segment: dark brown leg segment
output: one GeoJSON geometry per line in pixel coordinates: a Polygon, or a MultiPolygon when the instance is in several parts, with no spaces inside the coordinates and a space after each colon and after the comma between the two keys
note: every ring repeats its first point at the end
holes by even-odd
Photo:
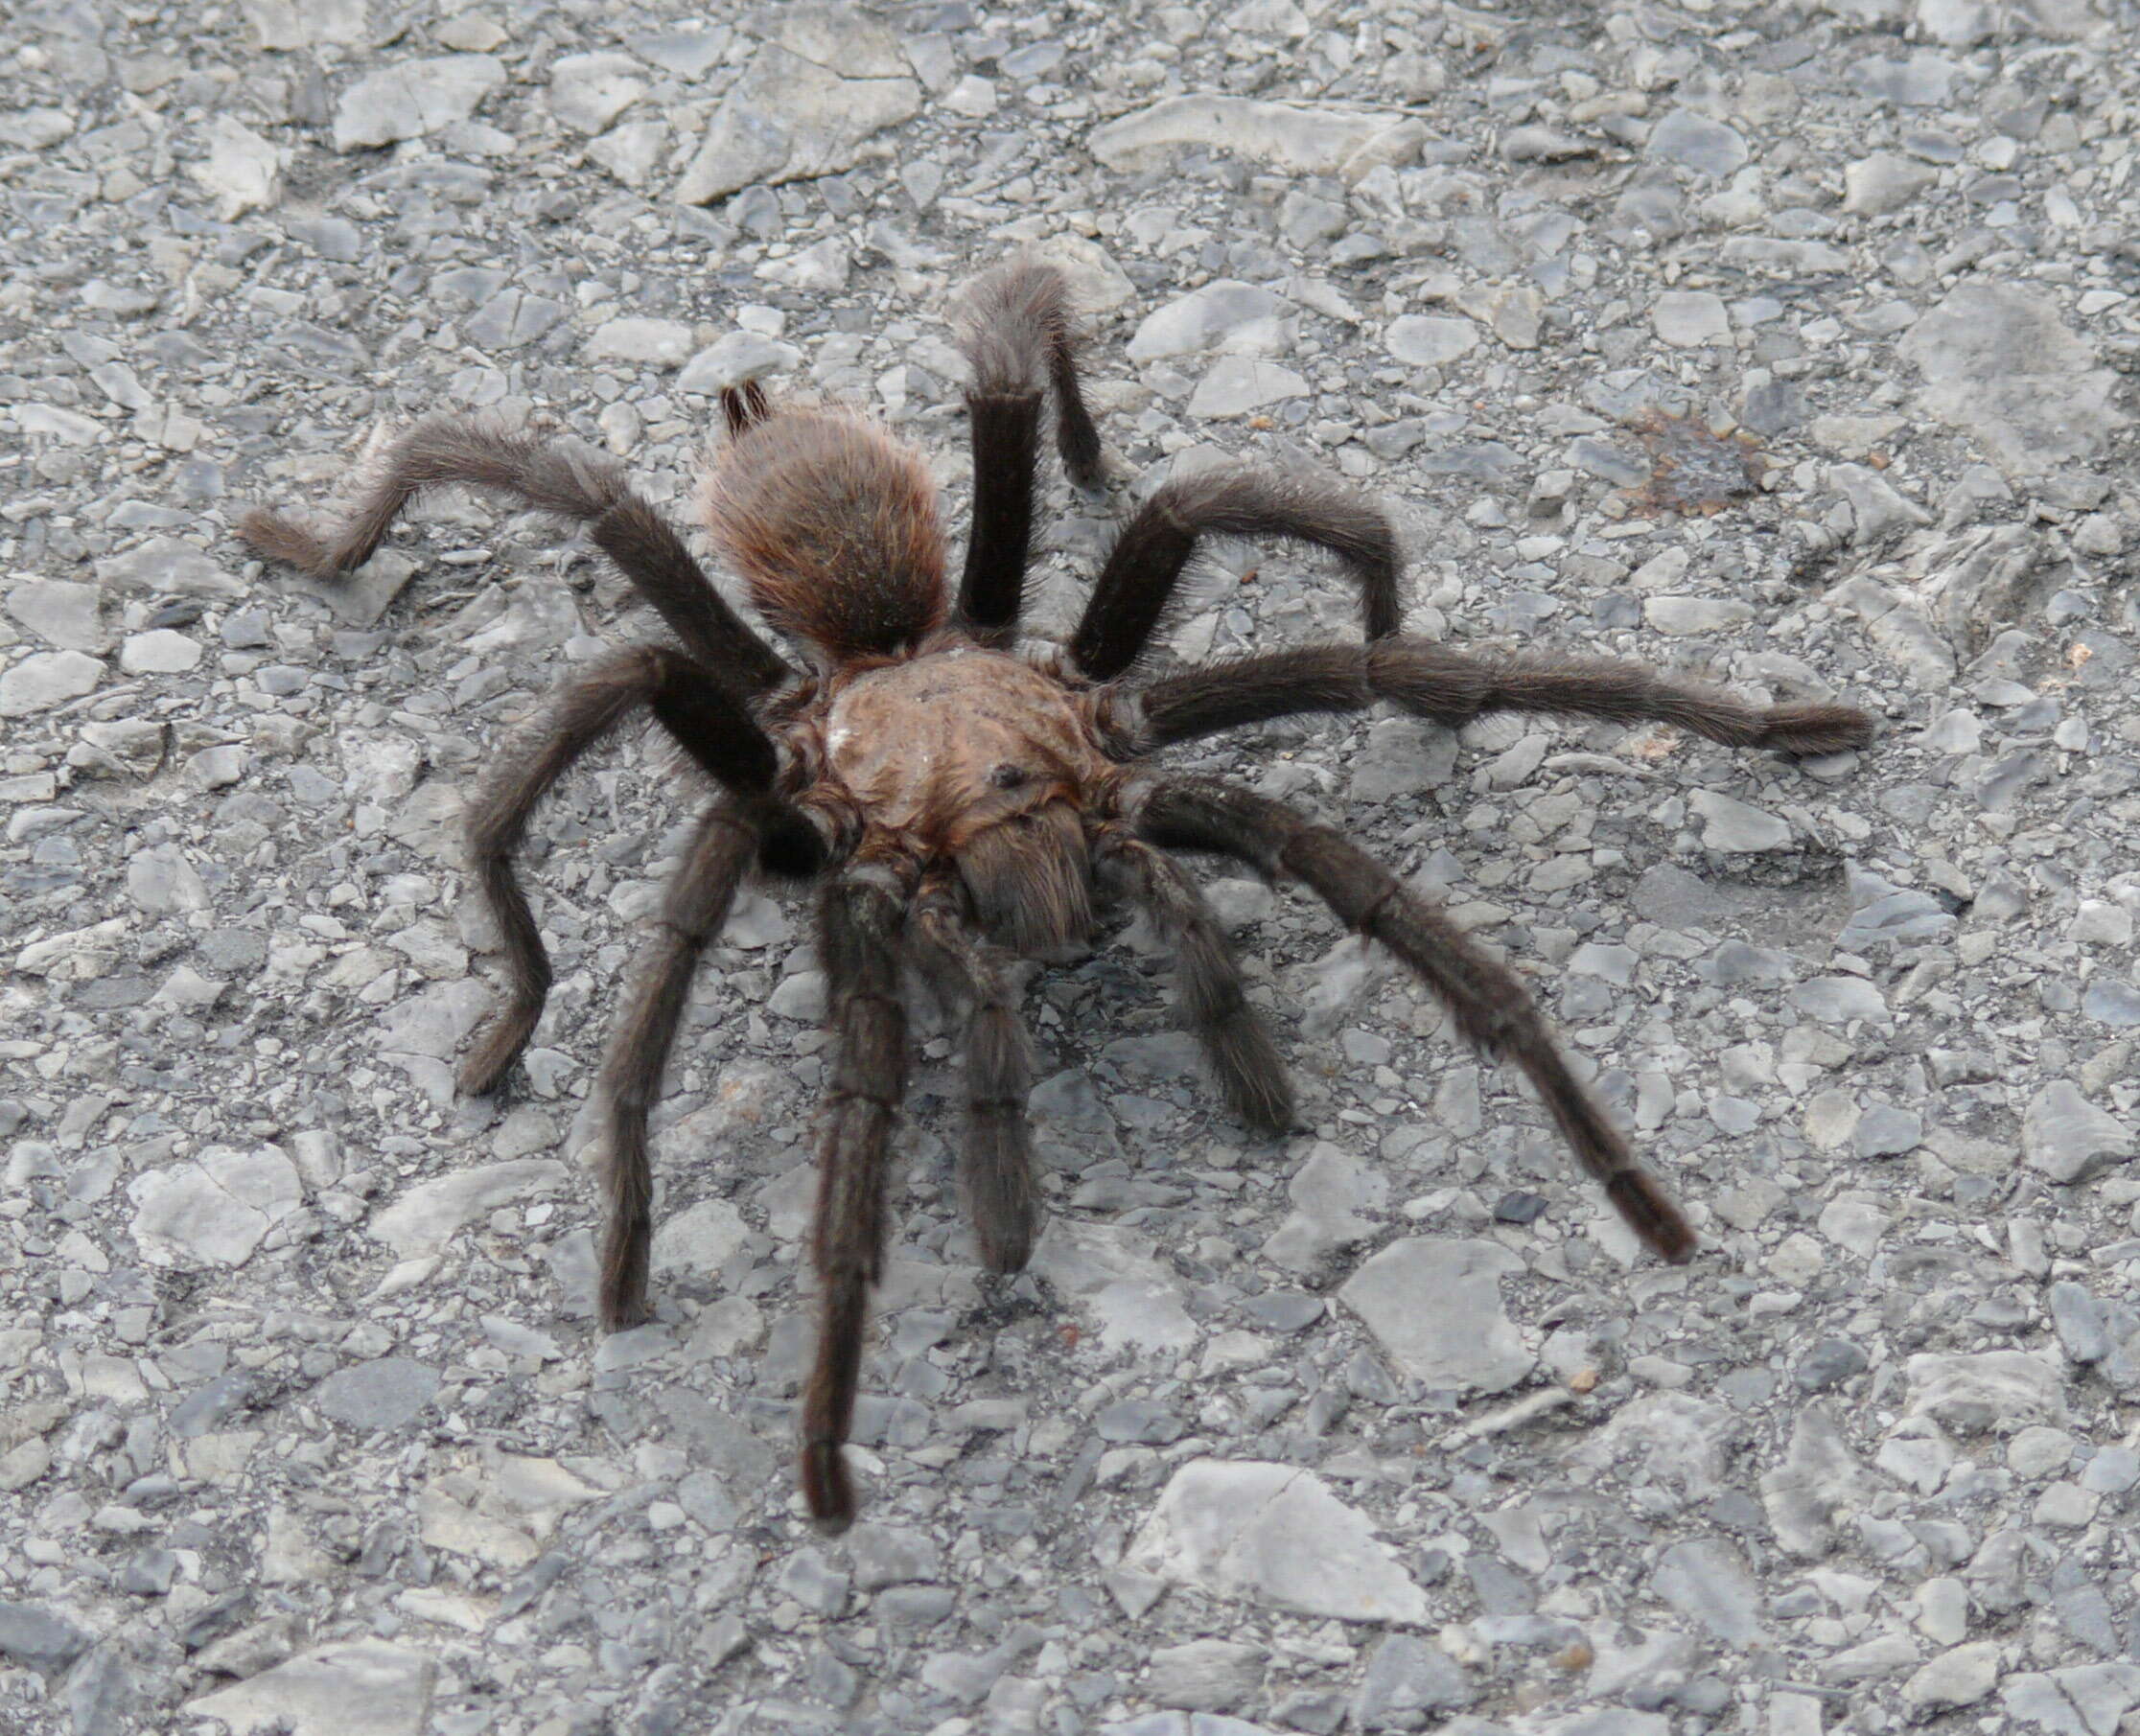
{"type": "Polygon", "coordinates": [[[829,990],[835,1044],[820,1142],[820,1174],[813,1253],[823,1291],[817,1358],[804,1394],[802,1424],[801,1481],[813,1520],[826,1533],[844,1531],[855,1516],[854,1496],[841,1448],[849,1436],[868,1325],[869,1292],[880,1279],[887,1235],[886,1198],[892,1127],[906,1083],[907,1017],[899,994],[899,952],[907,900],[893,872],[879,865],[852,868],[826,888],[820,909],[819,944],[829,990]]]}
{"type": "Polygon", "coordinates": [[[996,949],[978,939],[971,927],[964,887],[955,873],[932,869],[918,892],[908,930],[914,955],[948,1000],[969,1006],[965,1040],[967,1104],[960,1174],[965,1205],[985,1266],[996,1273],[1023,1270],[1035,1240],[1038,1207],[1027,1107],[1033,1074],[1031,1046],[1025,1027],[1003,981],[996,949]]]}
{"type": "Polygon", "coordinates": [[[523,1050],[540,1016],[552,979],[547,955],[510,860],[541,798],[572,764],[641,706],[648,706],[702,769],[739,798],[765,833],[770,865],[786,871],[807,871],[822,850],[814,827],[770,794],[777,762],[771,742],[739,700],[688,659],[667,647],[641,645],[617,653],[562,688],[531,741],[501,755],[467,818],[469,848],[483,897],[499,922],[509,981],[507,1004],[480,1034],[458,1072],[461,1090],[476,1096],[491,1091],[523,1050]]]}
{"type": "Polygon", "coordinates": [[[1620,723],[1663,722],[1722,744],[1814,755],[1870,744],[1873,719],[1856,707],[1820,703],[1752,707],[1710,688],[1668,679],[1639,663],[1604,660],[1467,656],[1417,638],[1402,637],[1363,646],[1322,646],[1239,658],[1175,674],[1121,696],[1121,726],[1138,752],[1249,724],[1302,712],[1358,710],[1382,698],[1452,728],[1495,711],[1576,714],[1620,723]]]}
{"type": "Polygon", "coordinates": [[[623,1331],[644,1319],[652,1226],[648,1121],[686,1007],[694,972],[705,948],[725,922],[739,883],[759,848],[759,831],[725,803],[707,812],[666,890],[657,935],[644,951],[630,1000],[610,1039],[603,1074],[610,1135],[603,1174],[608,1209],[602,1247],[597,1307],[605,1331],[623,1331]]]}
{"type": "Polygon", "coordinates": [[[1081,487],[1095,488],[1103,481],[1100,437],[1082,397],[1077,371],[1075,323],[1066,305],[1064,280],[1053,267],[1019,263],[991,271],[972,285],[960,339],[973,373],[966,395],[974,466],[973,520],[959,599],[960,624],[985,645],[1007,646],[1015,635],[1029,562],[1043,387],[1053,387],[1057,410],[1057,441],[1066,471],[1081,487]]]}
{"type": "Polygon", "coordinates": [[[790,679],[795,672],[727,605],[667,522],[629,486],[618,465],[590,451],[505,434],[461,418],[434,417],[412,426],[390,451],[384,474],[362,494],[337,531],[322,535],[281,512],[255,508],[240,521],[241,533],[259,552],[330,583],[370,560],[395,520],[420,491],[457,483],[500,493],[524,506],[586,523],[591,536],[694,657],[753,693],[790,679]]]}
{"type": "Polygon", "coordinates": [[[1462,1035],[1479,1052],[1514,1060],[1531,1081],[1573,1151],[1636,1234],[1660,1257],[1676,1263],[1692,1258],[1695,1235],[1663,1189],[1636,1164],[1623,1139],[1572,1074],[1534,1003],[1512,973],[1477,949],[1441,914],[1376,861],[1337,833],[1248,790],[1212,780],[1183,780],[1152,783],[1135,814],[1142,836],[1164,847],[1218,851],[1249,863],[1270,875],[1293,876],[1314,891],[1348,926],[1387,947],[1425,981],[1452,1014],[1462,1035]]]}
{"type": "Polygon", "coordinates": [[[1096,853],[1101,869],[1132,900],[1151,914],[1176,950],[1177,993],[1187,1023],[1200,1043],[1227,1102],[1245,1122],[1262,1130],[1282,1135],[1293,1126],[1294,1103],[1287,1070],[1261,1017],[1247,1000],[1236,954],[1200,891],[1181,865],[1118,825],[1103,829],[1096,853]]]}
{"type": "Polygon", "coordinates": [[[1164,484],[1125,525],[1068,647],[1074,663],[1093,680],[1112,680],[1132,666],[1165,618],[1182,574],[1203,536],[1226,535],[1293,541],[1323,549],[1339,558],[1360,589],[1365,636],[1376,641],[1395,633],[1400,621],[1398,546],[1387,520],[1371,502],[1335,483],[1259,471],[1226,469],[1164,484]]]}

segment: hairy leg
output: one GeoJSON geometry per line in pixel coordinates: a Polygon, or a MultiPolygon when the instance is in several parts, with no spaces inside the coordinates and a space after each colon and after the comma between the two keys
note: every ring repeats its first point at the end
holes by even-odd
{"type": "Polygon", "coordinates": [[[609,1206],[602,1245],[598,1295],[599,1318],[605,1331],[622,1331],[644,1319],[652,1226],[648,1121],[683,1015],[693,975],[705,948],[725,921],[741,879],[758,850],[760,831],[724,801],[703,815],[681,865],[667,884],[656,936],[643,952],[633,992],[613,1032],[602,1071],[610,1132],[602,1177],[609,1206]]]}
{"type": "Polygon", "coordinates": [[[1692,1258],[1694,1233],[1660,1184],[1638,1166],[1619,1133],[1571,1073],[1538,1007],[1514,975],[1476,947],[1432,906],[1404,886],[1387,868],[1336,832],[1245,789],[1211,779],[1156,780],[1129,796],[1133,821],[1143,837],[1164,847],[1209,850],[1234,856],[1270,874],[1295,877],[1320,895],[1346,925],[1385,946],[1425,981],[1449,1010],[1465,1038],[1483,1053],[1506,1057],[1524,1069],[1577,1157],[1634,1232],[1660,1257],[1677,1263],[1692,1258]]]}
{"type": "Polygon", "coordinates": [[[591,536],[694,657],[755,692],[792,678],[794,671],[727,605],[668,523],[630,487],[619,465],[587,450],[502,433],[463,418],[434,417],[417,423],[394,444],[383,474],[363,492],[337,530],[323,534],[280,512],[256,507],[241,520],[240,532],[261,554],[330,582],[369,561],[401,511],[425,488],[460,483],[503,494],[524,506],[587,523],[591,536]]]}
{"type": "Polygon", "coordinates": [[[965,1212],[986,1267],[1000,1274],[1023,1270],[1035,1240],[1037,1199],[1027,1108],[1033,1070],[1030,1041],[998,964],[998,950],[976,937],[970,923],[965,892],[956,874],[940,868],[924,876],[909,920],[909,939],[916,958],[949,1003],[968,1005],[964,1052],[968,1099],[960,1171],[965,1212]]]}
{"type": "Polygon", "coordinates": [[[1175,589],[1201,538],[1211,535],[1269,538],[1307,544],[1338,556],[1360,589],[1365,637],[1378,640],[1397,632],[1400,618],[1398,589],[1400,559],[1395,537],[1384,515],[1366,499],[1336,483],[1245,469],[1226,469],[1166,483],[1128,521],[1106,563],[1068,647],[1075,665],[1094,680],[1113,680],[1140,658],[1168,613],[1175,589]]]}
{"type": "Polygon", "coordinates": [[[1323,646],[1237,658],[1166,677],[1139,689],[1125,684],[1102,702],[1108,726],[1128,757],[1239,726],[1303,712],[1358,710],[1384,699],[1454,729],[1484,713],[1508,710],[1586,715],[1621,723],[1662,721],[1722,744],[1812,754],[1866,746],[1872,738],[1873,719],[1858,708],[1826,703],[1751,706],[1711,688],[1672,680],[1638,663],[1595,659],[1467,656],[1420,639],[1397,637],[1364,646],[1323,646]]]}
{"type": "Polygon", "coordinates": [[[1102,827],[1095,853],[1102,874],[1152,917],[1175,949],[1178,997],[1190,1027],[1201,1046],[1230,1107],[1247,1123],[1269,1133],[1286,1133],[1293,1126],[1294,1104],[1287,1070],[1264,1023],[1247,998],[1234,950],[1196,884],[1181,865],[1119,825],[1102,827]]]}
{"type": "Polygon", "coordinates": [[[1056,399],[1058,446],[1071,479],[1089,490],[1102,481],[1100,438],[1082,397],[1077,374],[1075,331],[1060,272],[1052,267],[1023,263],[996,268],[971,287],[959,339],[973,374],[966,395],[974,467],[974,513],[957,610],[961,624],[982,643],[1006,647],[1015,635],[1029,562],[1043,387],[1052,385],[1056,399]]]}
{"type": "Polygon", "coordinates": [[[490,1092],[520,1053],[540,1017],[552,978],[547,956],[511,861],[538,801],[572,764],[641,706],[647,706],[707,774],[736,796],[763,833],[768,866],[784,872],[810,872],[823,853],[816,830],[771,792],[777,762],[771,742],[740,701],[687,658],[664,646],[640,645],[616,653],[563,687],[550,704],[531,739],[500,755],[467,817],[468,845],[480,890],[500,927],[508,978],[507,1003],[481,1033],[459,1069],[460,1088],[474,1096],[490,1092]]]}
{"type": "Polygon", "coordinates": [[[828,1534],[845,1530],[855,1515],[854,1496],[841,1449],[849,1436],[868,1327],[869,1292],[880,1279],[887,1235],[885,1205],[893,1123],[906,1084],[906,1014],[899,993],[899,952],[907,891],[886,866],[852,867],[826,887],[820,908],[819,946],[829,987],[835,1045],[819,1146],[820,1172],[813,1252],[822,1290],[818,1349],[802,1404],[801,1470],[802,1489],[814,1521],[828,1534]]]}

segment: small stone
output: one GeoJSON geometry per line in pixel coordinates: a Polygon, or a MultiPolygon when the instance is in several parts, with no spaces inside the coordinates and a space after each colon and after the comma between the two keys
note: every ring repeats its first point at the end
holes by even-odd
{"type": "Polygon", "coordinates": [[[639,62],[629,56],[616,53],[591,53],[561,57],[551,64],[548,98],[551,110],[562,125],[584,134],[600,133],[649,88],[639,62]]]}
{"type": "Polygon", "coordinates": [[[128,675],[175,674],[190,670],[198,664],[203,653],[199,641],[168,628],[129,636],[120,650],[120,666],[128,675]]]}
{"type": "Polygon", "coordinates": [[[682,321],[639,317],[617,317],[601,324],[588,338],[585,352],[590,360],[612,360],[678,368],[691,354],[693,336],[691,326],[682,321]]]}
{"type": "Polygon", "coordinates": [[[17,622],[58,649],[99,655],[109,648],[112,637],[101,618],[101,592],[96,586],[55,580],[27,580],[13,586],[7,594],[7,611],[17,622]]]}
{"type": "Polygon", "coordinates": [[[1849,503],[1853,518],[1852,544],[1858,546],[1871,546],[1898,532],[1930,524],[1932,515],[1901,495],[1882,475],[1867,467],[1854,464],[1831,464],[1827,472],[1828,484],[1849,503]]]}
{"type": "Polygon", "coordinates": [[[1086,140],[1094,157],[1106,168],[1125,171],[1153,164],[1183,146],[1213,148],[1251,157],[1295,174],[1358,176],[1378,163],[1396,163],[1415,158],[1427,129],[1417,121],[1304,107],[1244,98],[1198,95],[1167,99],[1094,128],[1086,140]]]}
{"type": "Polygon", "coordinates": [[[300,1655],[236,1684],[187,1701],[184,1709],[193,1719],[221,1719],[237,1736],[419,1736],[428,1724],[437,1669],[435,1658],[418,1648],[367,1639],[325,1646],[300,1655]]]}
{"type": "Polygon", "coordinates": [[[1705,848],[1735,852],[1759,852],[1788,848],[1793,839],[1789,822],[1752,805],[1711,791],[1697,791],[1687,799],[1690,810],[1703,821],[1702,842],[1705,848]]]}
{"type": "Polygon", "coordinates": [[[28,1603],[0,1602],[0,1655],[48,1675],[57,1675],[90,1646],[94,1636],[69,1619],[28,1603]]]}
{"type": "Polygon", "coordinates": [[[414,1187],[372,1218],[366,1227],[368,1235],[387,1244],[401,1261],[440,1254],[461,1227],[504,1205],[531,1195],[551,1192],[564,1187],[570,1175],[566,1166],[557,1160],[531,1157],[454,1171],[414,1187]]]}
{"type": "Polygon", "coordinates": [[[1275,356],[1290,348],[1298,314],[1291,302],[1266,288],[1221,278],[1156,309],[1141,322],[1127,347],[1129,359],[1142,362],[1216,349],[1238,354],[1275,356]]]}
{"type": "Polygon", "coordinates": [[[2045,1360],[2021,1351],[2000,1351],[1950,1355],[1923,1354],[1911,1356],[1905,1366],[1910,1385],[1909,1415],[1926,1417],[1959,1433],[2012,1432],[2033,1423],[2062,1426],[2068,1418],[2059,1371],[2045,1360]]]}
{"type": "Polygon", "coordinates": [[[1408,1375],[1430,1388],[1476,1389],[1489,1394],[1508,1390],[1527,1374],[1535,1361],[1504,1308],[1499,1279],[1524,1270],[1522,1259],[1493,1241],[1417,1238],[1393,1242],[1361,1266],[1338,1291],[1339,1297],[1360,1315],[1390,1356],[1408,1375]]]}
{"type": "Polygon", "coordinates": [[[1468,318],[1427,315],[1405,315],[1391,321],[1384,334],[1384,345],[1393,358],[1404,364],[1416,367],[1445,365],[1470,352],[1479,340],[1478,326],[1468,318]]]}
{"type": "Polygon", "coordinates": [[[1945,1709],[1974,1704],[1988,1697],[1996,1685],[2001,1672],[2002,1643],[1996,1640],[1984,1640],[1957,1647],[1927,1662],[1910,1678],[1901,1690],[1902,1704],[1914,1717],[1924,1718],[1945,1709]]]}
{"type": "Polygon", "coordinates": [[[711,396],[767,374],[794,369],[802,360],[802,352],[794,346],[746,330],[729,333],[692,357],[674,382],[676,390],[711,396]]]}
{"type": "Polygon", "coordinates": [[[2060,1185],[2078,1182],[2134,1155],[2133,1136],[2117,1118],[2088,1102],[2072,1080],[2059,1080],[2041,1089],[2031,1101],[2022,1121],[2022,1153],[2026,1164],[2060,1185]]]}
{"type": "Polygon", "coordinates": [[[401,62],[367,75],[344,92],[337,106],[333,133],[334,150],[341,152],[383,146],[424,136],[471,118],[483,100],[507,82],[503,64],[489,55],[463,54],[401,62]]]}
{"type": "Polygon", "coordinates": [[[1792,1005],[1824,1024],[1844,1025],[1862,1018],[1885,1023],[1891,1015],[1885,999],[1875,985],[1858,977],[1837,976],[1813,979],[1791,991],[1792,1005]]]}
{"type": "Polygon", "coordinates": [[[1865,158],[1848,165],[1845,170],[1845,210],[1865,216],[1881,216],[1899,209],[1938,181],[1937,170],[1891,152],[1876,151],[1865,158]]]}
{"type": "Polygon", "coordinates": [[[1651,1592],[1726,1643],[1740,1648],[1758,1642],[1765,1634],[1760,1618],[1761,1591],[1739,1550],[1721,1539],[1699,1539],[1672,1545],[1663,1552],[1650,1580],[1651,1592]]]}
{"type": "Polygon", "coordinates": [[[1897,352],[1924,375],[1921,402],[1932,414],[1976,438],[1991,459],[2010,475],[2036,475],[2063,464],[2092,459],[2128,418],[2113,405],[2115,374],[2096,365],[2092,348],[2066,328],[2058,303],[2043,289],[1998,283],[1967,283],[1954,289],[1901,337],[1897,352]]]}
{"type": "Polygon", "coordinates": [[[1801,1359],[1793,1372],[1794,1382],[1804,1392],[1817,1393],[1827,1391],[1866,1370],[1871,1363],[1867,1353],[1857,1345],[1843,1339],[1830,1337],[1822,1339],[1812,1346],[1801,1359]]]}
{"type": "Polygon", "coordinates": [[[29,654],[0,674],[0,717],[25,717],[45,711],[94,691],[105,670],[100,659],[71,650],[29,654]]]}
{"type": "Polygon", "coordinates": [[[1144,1686],[1148,1697],[1159,1705],[1198,1711],[1225,1711],[1245,1701],[1261,1684],[1268,1656],[1262,1648],[1221,1640],[1203,1639],[1152,1651],[1144,1686]]]}
{"type": "Polygon", "coordinates": [[[1295,1467],[1260,1462],[1197,1459],[1177,1469],[1124,1557],[1124,1565],[1162,1579],[1194,1585],[1218,1597],[1248,1600],[1307,1615],[1354,1621],[1417,1624],[1428,1617],[1427,1599],[1360,1514],[1338,1498],[1318,1476],[1295,1467]]]}
{"type": "Polygon", "coordinates": [[[405,1357],[386,1357],[349,1366],[328,1377],[311,1393],[311,1403],[334,1420],[365,1431],[398,1429],[415,1419],[441,1387],[439,1370],[405,1357]]]}
{"type": "Polygon", "coordinates": [[[1275,363],[1245,357],[1225,356],[1212,366],[1188,401],[1187,411],[1192,416],[1221,419],[1242,415],[1274,403],[1308,396],[1310,387],[1300,374],[1275,363]]]}
{"type": "Polygon", "coordinates": [[[1680,595],[1650,596],[1643,602],[1643,619],[1655,631],[1674,637],[1686,637],[1728,631],[1753,618],[1753,607],[1736,599],[1680,595]]]}
{"type": "Polygon", "coordinates": [[[227,223],[250,210],[271,208],[279,197],[283,155],[273,144],[228,114],[218,113],[209,120],[206,132],[209,149],[206,158],[189,165],[193,177],[217,200],[217,220],[227,223]]]}
{"type": "Polygon", "coordinates": [[[713,114],[704,139],[674,192],[679,203],[702,204],[756,183],[772,184],[838,174],[858,162],[864,143],[884,128],[901,125],[921,111],[922,90],[893,31],[861,11],[839,6],[783,8],[775,13],[775,38],[761,45],[713,114]]]}
{"type": "Polygon", "coordinates": [[[1695,347],[1731,341],[1731,321],[1723,298],[1709,292],[1661,292],[1652,308],[1652,320],[1660,339],[1679,347],[1695,347]]]}
{"type": "Polygon", "coordinates": [[[1652,158],[1685,167],[1714,180],[1733,174],[1748,161],[1750,151],[1744,137],[1733,128],[1683,106],[1670,112],[1652,129],[1644,150],[1652,158]]]}
{"type": "Polygon", "coordinates": [[[1477,1693],[1465,1670],[1442,1648],[1411,1634],[1390,1634],[1376,1644],[1352,1704],[1352,1721],[1363,1731],[1413,1730],[1424,1726],[1427,1714],[1449,1712],[1470,1704],[1477,1693]]]}
{"type": "Polygon", "coordinates": [[[1858,1157],[1867,1159],[1902,1154],[1914,1149],[1922,1142],[1923,1119],[1916,1113],[1891,1104],[1877,1103],[1865,1110],[1854,1129],[1853,1149],[1858,1157]]]}

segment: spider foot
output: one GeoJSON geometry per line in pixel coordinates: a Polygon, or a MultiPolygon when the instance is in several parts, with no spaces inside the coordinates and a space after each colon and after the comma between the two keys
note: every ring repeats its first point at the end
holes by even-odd
{"type": "Polygon", "coordinates": [[[1647,1246],[1671,1264],[1685,1263],[1692,1259],[1697,1247],[1696,1237],[1678,1207],[1647,1172],[1628,1168],[1608,1178],[1605,1187],[1606,1195],[1647,1246]]]}
{"type": "Polygon", "coordinates": [[[540,999],[530,1003],[517,1003],[500,1011],[479,1035],[474,1047],[464,1058],[456,1076],[457,1087],[464,1096],[484,1097],[495,1092],[528,1042],[543,1010],[540,999]]]}
{"type": "Polygon", "coordinates": [[[1800,704],[1772,706],[1766,714],[1762,746],[1801,755],[1816,755],[1868,747],[1873,738],[1874,725],[1871,714],[1854,707],[1821,704],[1800,704]]]}
{"type": "Polygon", "coordinates": [[[821,1535],[837,1536],[848,1530],[856,1515],[852,1487],[839,1442],[833,1441],[805,1441],[801,1455],[801,1483],[813,1523],[821,1535]]]}

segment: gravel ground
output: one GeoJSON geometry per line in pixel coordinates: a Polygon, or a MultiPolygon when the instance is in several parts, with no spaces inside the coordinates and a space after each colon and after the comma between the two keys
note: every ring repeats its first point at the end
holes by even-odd
{"type": "MultiPolygon", "coordinates": [[[[1960,1729],[2093,1736],[2140,1730],[2140,1180],[2133,1179],[2140,736],[2132,372],[2140,365],[2140,10],[2128,0],[1700,0],[1614,7],[1252,0],[1243,6],[777,7],[746,22],[669,4],[23,4],[0,68],[0,1727],[26,1735],[477,1736],[853,1731],[1219,1736],[1448,1727],[1589,1736],[1960,1729]],[[810,1327],[799,1277],[823,993],[798,906],[752,892],[708,959],[661,1114],[657,1323],[603,1342],[590,1322],[592,1083],[607,1017],[691,807],[657,751],[626,739],[562,786],[526,851],[560,981],[521,1082],[497,1101],[456,1101],[450,1065],[495,995],[491,939],[462,873],[457,813],[489,752],[554,681],[648,623],[588,546],[457,496],[430,501],[335,608],[251,560],[229,527],[251,499],[318,507],[384,429],[450,405],[606,446],[663,502],[687,496],[720,385],[749,374],[861,402],[929,450],[964,512],[963,409],[942,315],[962,279],[1026,246],[1074,273],[1118,481],[1102,507],[1052,481],[1035,630],[1059,636],[1126,501],[1218,453],[1336,471],[1383,499],[1408,540],[1407,627],[1458,645],[1605,650],[1778,699],[1840,695],[1883,716],[1872,752],[1798,764],[1642,729],[1500,717],[1454,735],[1395,715],[1270,726],[1183,755],[1341,822],[1523,972],[1704,1232],[1689,1267],[1641,1259],[1508,1075],[1459,1051],[1429,999],[1305,900],[1234,876],[1213,886],[1297,1068],[1308,1133],[1254,1142],[1215,1104],[1174,1021],[1166,959],[1137,924],[1030,985],[1052,1227],[1029,1276],[985,1279],[953,1207],[958,1076],[927,1027],[856,1447],[866,1523],[821,1540],[792,1499],[791,1408],[810,1327]]],[[[1170,649],[1182,658],[1353,632],[1345,586],[1311,558],[1222,545],[1170,649]]]]}

